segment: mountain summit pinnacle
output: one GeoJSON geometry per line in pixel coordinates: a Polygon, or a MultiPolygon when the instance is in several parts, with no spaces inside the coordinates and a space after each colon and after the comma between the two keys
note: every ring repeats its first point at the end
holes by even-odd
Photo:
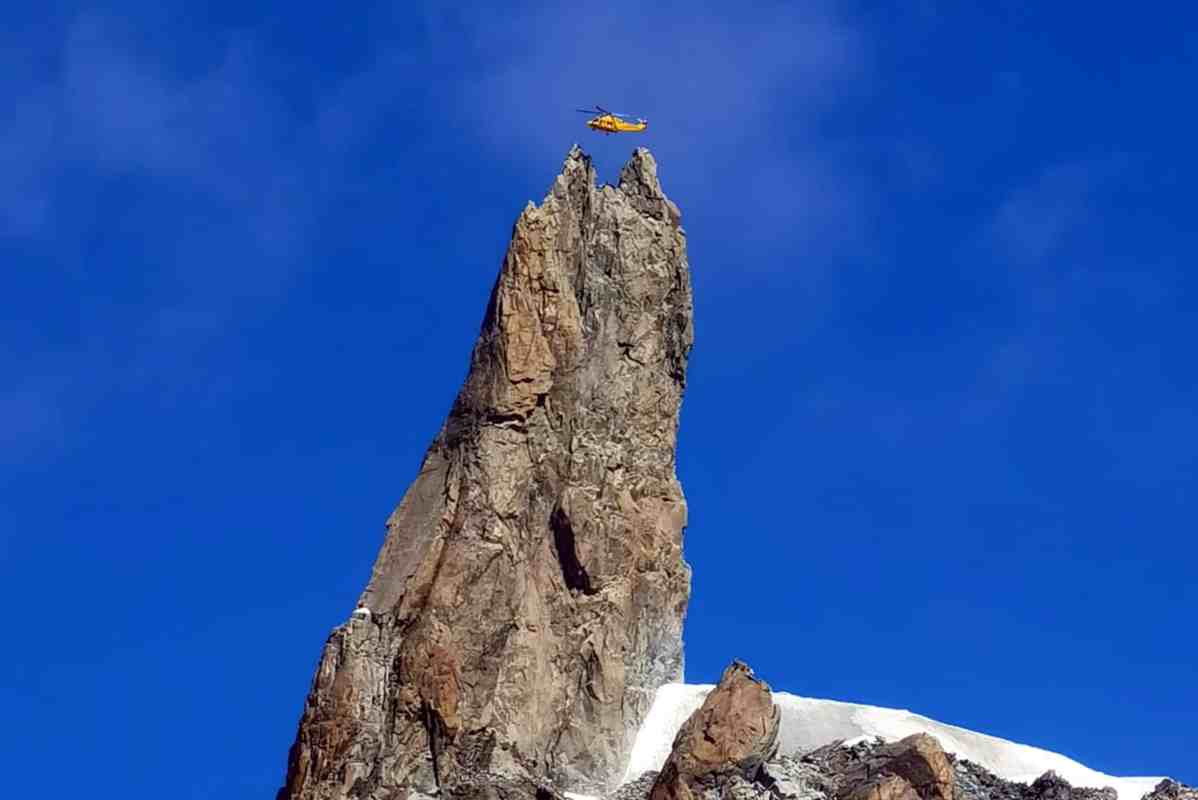
{"type": "Polygon", "coordinates": [[[590,158],[575,145],[541,205],[527,207],[518,218],[474,348],[466,381],[406,494],[387,522],[385,540],[354,615],[329,636],[307,699],[280,799],[392,798],[441,791],[463,798],[495,776],[577,790],[601,790],[619,780],[636,733],[660,685],[682,679],[682,628],[691,574],[681,555],[687,507],[674,471],[678,414],[693,335],[691,287],[679,211],[663,194],[652,154],[639,148],[621,171],[618,185],[597,187],[590,158]]]}

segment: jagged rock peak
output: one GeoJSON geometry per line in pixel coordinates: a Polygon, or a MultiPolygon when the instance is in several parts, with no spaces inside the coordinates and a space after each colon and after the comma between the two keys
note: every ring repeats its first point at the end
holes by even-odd
{"type": "Polygon", "coordinates": [[[575,146],[540,206],[529,204],[516,221],[461,391],[409,489],[392,515],[372,575],[349,622],[335,629],[326,644],[292,748],[283,799],[393,798],[498,780],[591,792],[608,788],[623,770],[633,738],[659,686],[682,678],[681,632],[691,577],[681,549],[687,507],[674,471],[678,414],[693,335],[690,278],[679,214],[662,192],[651,154],[639,149],[622,171],[620,185],[597,187],[590,158],[575,146]]]}
{"type": "MultiPolygon", "coordinates": [[[[604,185],[601,190],[596,188],[597,175],[590,157],[576,143],[567,154],[561,171],[545,200],[571,201],[578,202],[589,197],[590,193],[604,190],[621,193],[638,212],[659,220],[668,220],[675,226],[680,224],[681,214],[677,206],[667,198],[662,189],[657,171],[657,162],[647,148],[637,148],[622,168],[616,185],[604,185]]],[[[535,211],[536,207],[531,202],[525,212],[535,211]]]]}
{"type": "Polygon", "coordinates": [[[642,147],[635,150],[629,160],[620,171],[619,187],[626,191],[635,187],[639,190],[643,188],[647,194],[657,197],[664,197],[657,174],[657,164],[649,150],[642,147]]]}

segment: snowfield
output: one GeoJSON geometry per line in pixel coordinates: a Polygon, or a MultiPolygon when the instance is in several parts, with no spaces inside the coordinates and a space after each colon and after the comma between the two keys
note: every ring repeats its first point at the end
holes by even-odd
{"type": "MultiPolygon", "coordinates": [[[[1138,800],[1163,779],[1154,777],[1122,778],[1105,775],[1058,754],[952,726],[907,711],[803,697],[776,691],[773,698],[782,711],[778,750],[781,755],[800,754],[834,741],[879,737],[890,742],[921,731],[936,737],[946,751],[974,762],[1006,780],[1030,783],[1050,769],[1076,787],[1114,787],[1121,800],[1138,800]]],[[[701,704],[713,685],[668,684],[660,689],[635,739],[624,781],[632,780],[647,771],[659,771],[668,756],[678,728],[701,704]]]]}

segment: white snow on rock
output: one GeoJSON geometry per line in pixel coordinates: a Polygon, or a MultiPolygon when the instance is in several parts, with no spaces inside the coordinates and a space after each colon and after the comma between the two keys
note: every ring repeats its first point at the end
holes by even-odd
{"type": "MultiPolygon", "coordinates": [[[[1131,778],[1112,777],[1088,768],[1060,754],[951,726],[907,711],[810,698],[775,691],[774,698],[782,713],[778,747],[781,755],[800,754],[835,741],[878,737],[891,742],[922,731],[935,737],[946,751],[974,762],[1006,780],[1030,783],[1050,769],[1077,787],[1113,787],[1121,800],[1139,800],[1163,779],[1155,777],[1131,778]]],[[[644,772],[660,770],[669,754],[679,726],[700,706],[713,685],[668,684],[659,689],[649,712],[636,737],[624,781],[633,780],[644,772]]]]}

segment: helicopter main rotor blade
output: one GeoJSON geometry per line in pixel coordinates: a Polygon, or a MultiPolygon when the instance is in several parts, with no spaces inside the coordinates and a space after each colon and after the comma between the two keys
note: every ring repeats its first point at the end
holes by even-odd
{"type": "Polygon", "coordinates": [[[635,119],[638,121],[643,121],[643,118],[634,116],[624,112],[613,112],[597,104],[592,108],[579,108],[574,110],[580,113],[597,114],[603,116],[611,116],[626,119],[635,119]]]}

